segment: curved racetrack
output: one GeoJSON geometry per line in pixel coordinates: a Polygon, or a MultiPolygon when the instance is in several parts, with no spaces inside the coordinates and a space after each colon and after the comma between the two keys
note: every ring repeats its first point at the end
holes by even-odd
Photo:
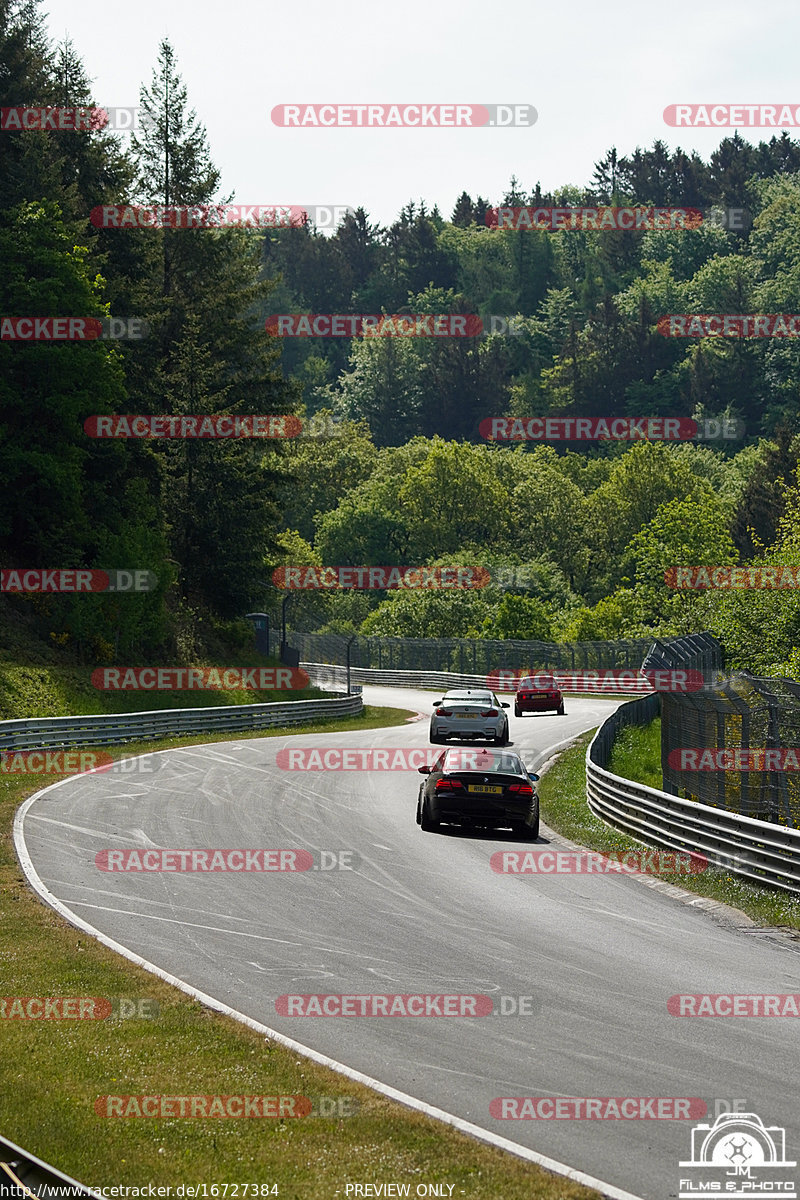
{"type": "MultiPolygon", "coordinates": [[[[495,851],[523,846],[503,833],[425,834],[413,820],[420,776],[412,772],[289,772],[276,767],[276,754],[283,746],[428,747],[427,719],[396,728],[239,741],[162,752],[153,776],[126,776],[117,771],[69,780],[33,799],[18,827],[39,879],[76,916],[176,977],[291,1038],[428,1103],[648,1200],[677,1195],[681,1160],[689,1158],[691,1121],[498,1121],[488,1113],[491,1099],[504,1096],[702,1097],[713,1121],[715,1099],[741,1099],[769,1125],[786,1126],[787,1158],[800,1158],[800,1074],[797,1063],[797,1022],[789,1018],[680,1019],[667,1013],[667,998],[676,993],[800,992],[800,959],[790,942],[735,928],[634,879],[616,876],[500,875],[489,869],[495,851]],[[354,871],[283,873],[102,873],[93,862],[99,849],[253,847],[355,850],[361,859],[354,871]],[[449,1018],[323,1018],[278,1016],[274,1000],[284,993],[413,993],[532,995],[534,1015],[449,1018]]],[[[567,716],[510,717],[512,743],[533,770],[566,738],[598,724],[616,705],[609,700],[567,699],[567,716]]],[[[365,701],[429,712],[433,692],[365,687],[365,701]]],[[[543,826],[539,846],[559,840],[543,826]]]]}

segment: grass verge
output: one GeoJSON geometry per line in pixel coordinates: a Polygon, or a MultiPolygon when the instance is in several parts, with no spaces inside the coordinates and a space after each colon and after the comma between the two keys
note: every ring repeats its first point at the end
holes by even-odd
{"type": "MultiPolygon", "coordinates": [[[[640,850],[642,844],[603,822],[590,811],[586,798],[585,763],[586,749],[594,735],[593,731],[580,737],[574,745],[560,754],[557,760],[543,776],[539,785],[542,819],[554,830],[563,836],[588,848],[610,856],[640,850]]],[[[781,891],[752,884],[721,869],[709,867],[706,871],[694,875],[660,871],[659,877],[682,888],[738,908],[759,924],[800,931],[800,898],[781,891]]],[[[627,728],[615,746],[609,769],[615,773],[660,788],[661,781],[660,768],[654,776],[654,763],[660,763],[657,735],[651,728],[627,728]]]]}
{"type": "MultiPolygon", "coordinates": [[[[261,689],[226,690],[222,688],[179,690],[98,689],[93,685],[91,667],[18,665],[0,662],[0,720],[54,716],[80,716],[113,713],[145,712],[172,709],[268,703],[320,698],[328,694],[312,686],[299,690],[261,689]]],[[[273,668],[281,666],[276,659],[251,655],[239,655],[231,666],[245,668],[273,668]]]]}
{"type": "MultiPolygon", "coordinates": [[[[243,1184],[276,1187],[272,1193],[286,1200],[321,1200],[345,1194],[345,1183],[402,1182],[415,1194],[417,1183],[452,1184],[452,1196],[481,1200],[586,1200],[599,1194],[472,1139],[297,1056],[238,1023],[210,1011],[65,923],[30,891],[14,855],[11,837],[13,813],[22,800],[42,785],[22,776],[0,776],[0,918],[4,932],[0,976],[3,996],[151,998],[160,1005],[157,1019],[111,1016],[104,1020],[3,1020],[3,1053],[0,1057],[0,1131],[26,1149],[90,1186],[205,1185],[239,1183],[238,1198],[243,1184]],[[358,1107],[354,1115],[292,1119],[141,1118],[109,1119],[95,1115],[94,1100],[106,1095],[300,1095],[358,1107]]],[[[364,717],[236,735],[236,739],[395,725],[410,715],[405,710],[366,708],[364,717]]],[[[108,751],[115,756],[231,738],[223,734],[164,740],[108,751]]]]}
{"type": "Polygon", "coordinates": [[[613,745],[608,769],[615,774],[644,784],[650,787],[660,790],[663,784],[661,765],[661,721],[660,716],[646,726],[628,726],[621,729],[613,745]]]}

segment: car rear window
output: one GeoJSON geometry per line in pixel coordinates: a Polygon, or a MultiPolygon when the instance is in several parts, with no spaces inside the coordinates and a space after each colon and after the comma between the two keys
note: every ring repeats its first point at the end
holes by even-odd
{"type": "Polygon", "coordinates": [[[517,755],[489,750],[482,747],[465,747],[448,750],[443,769],[448,772],[473,770],[486,773],[501,773],[524,774],[523,764],[517,755]]]}

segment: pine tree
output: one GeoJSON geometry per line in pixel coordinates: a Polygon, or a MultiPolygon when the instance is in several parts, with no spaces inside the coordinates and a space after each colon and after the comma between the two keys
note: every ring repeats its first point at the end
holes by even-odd
{"type": "MultiPolygon", "coordinates": [[[[276,345],[257,317],[273,284],[261,277],[262,231],[232,228],[144,230],[136,236],[162,243],[160,269],[151,251],[151,272],[141,286],[140,299],[157,333],[130,364],[138,394],[145,400],[144,411],[195,414],[281,414],[294,405],[297,389],[281,379],[276,345]]],[[[257,597],[256,579],[263,572],[265,556],[275,553],[277,470],[273,467],[276,443],[213,440],[159,446],[164,469],[163,510],[179,572],[182,596],[230,618],[257,597]]],[[[189,102],[170,44],[163,41],[151,87],[141,89],[141,104],[150,120],[132,142],[137,155],[139,196],[169,207],[211,205],[221,177],[213,163],[204,130],[189,102]]]]}
{"type": "Polygon", "coordinates": [[[457,227],[468,228],[475,220],[475,212],[473,202],[467,191],[463,191],[457,200],[451,218],[451,223],[457,227]]]}

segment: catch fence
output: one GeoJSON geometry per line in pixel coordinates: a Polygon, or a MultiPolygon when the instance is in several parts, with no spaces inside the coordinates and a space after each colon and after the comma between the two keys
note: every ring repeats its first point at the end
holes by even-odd
{"type": "MultiPolygon", "coordinates": [[[[721,670],[721,654],[711,635],[703,634],[704,688],[684,693],[664,693],[660,695],[663,791],[755,819],[800,829],[800,682],[783,678],[758,677],[746,671],[726,673],[721,670]]],[[[668,642],[656,642],[642,665],[648,669],[668,669],[684,667],[691,639],[672,639],[668,642]]]]}

